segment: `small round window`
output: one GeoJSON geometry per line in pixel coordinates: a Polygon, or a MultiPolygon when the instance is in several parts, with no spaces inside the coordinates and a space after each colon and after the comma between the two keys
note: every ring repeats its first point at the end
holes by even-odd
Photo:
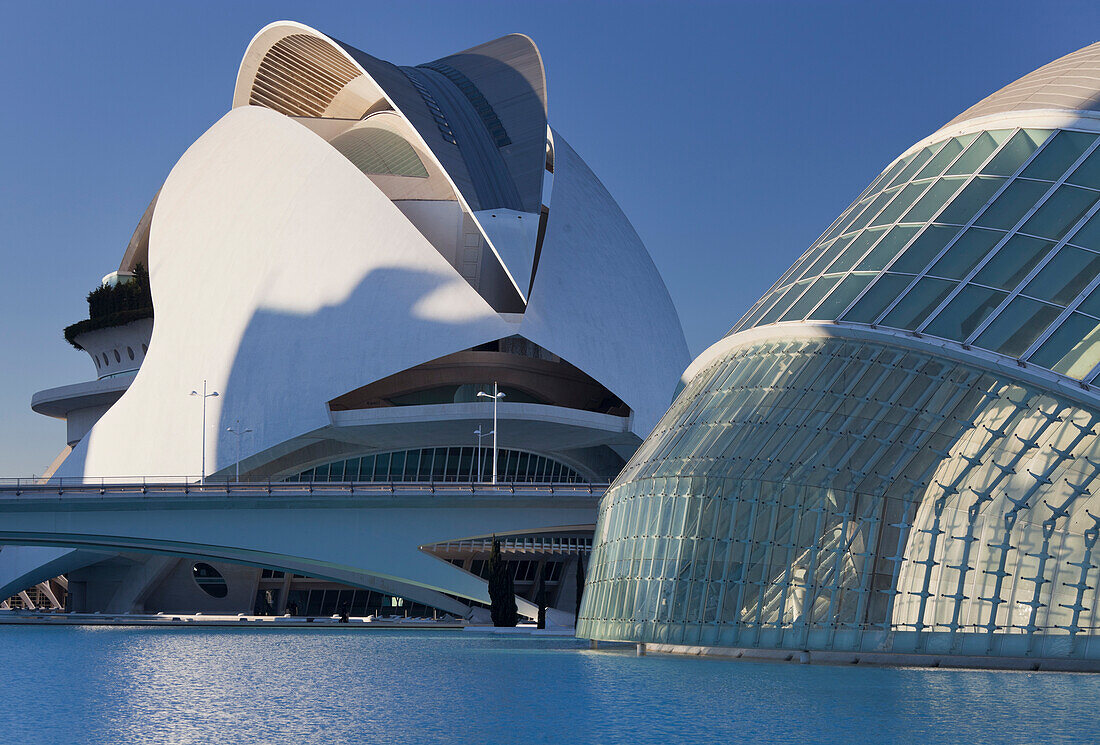
{"type": "Polygon", "coordinates": [[[195,583],[207,594],[215,598],[225,598],[228,593],[227,583],[222,575],[211,565],[200,562],[193,566],[192,573],[195,583]]]}
{"type": "Polygon", "coordinates": [[[134,351],[131,347],[127,346],[127,352],[130,360],[134,360],[135,359],[135,355],[134,351]]]}
{"type": "Polygon", "coordinates": [[[103,358],[104,366],[109,366],[109,360],[106,354],[107,353],[103,353],[102,358],[103,358]]]}
{"type": "Polygon", "coordinates": [[[145,354],[148,352],[148,348],[146,344],[142,342],[141,348],[142,346],[142,353],[145,354]]]}
{"type": "Polygon", "coordinates": [[[121,357],[118,350],[116,349],[112,351],[116,360],[116,364],[121,362],[121,357]]]}

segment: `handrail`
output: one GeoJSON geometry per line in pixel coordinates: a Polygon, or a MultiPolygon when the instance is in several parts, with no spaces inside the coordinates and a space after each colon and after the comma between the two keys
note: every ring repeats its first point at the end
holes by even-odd
{"type": "Polygon", "coordinates": [[[384,482],[343,481],[339,482],[293,482],[212,480],[208,477],[205,484],[199,483],[197,477],[169,477],[122,479],[95,479],[68,477],[59,477],[46,480],[39,478],[0,478],[0,497],[13,494],[17,496],[55,496],[91,494],[103,497],[125,494],[156,495],[218,495],[223,497],[268,495],[275,496],[315,495],[382,495],[391,496],[399,494],[477,496],[504,495],[601,496],[610,484],[529,482],[384,482]]]}

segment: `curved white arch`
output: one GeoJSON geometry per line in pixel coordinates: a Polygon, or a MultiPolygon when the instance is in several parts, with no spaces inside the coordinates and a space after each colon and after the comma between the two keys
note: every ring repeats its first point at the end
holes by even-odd
{"type": "MultiPolygon", "coordinates": [[[[470,217],[504,269],[519,295],[526,303],[528,288],[521,280],[523,272],[514,267],[510,267],[466,196],[472,193],[472,187],[462,188],[456,181],[456,171],[460,176],[466,172],[460,156],[440,158],[445,141],[439,138],[435,124],[425,116],[410,117],[410,106],[420,102],[420,97],[397,68],[346,45],[306,25],[291,21],[277,21],[261,29],[249,44],[238,71],[233,101],[234,108],[250,105],[251,93],[262,61],[270,49],[283,40],[294,35],[310,36],[322,42],[345,63],[353,65],[370,89],[377,90],[381,99],[370,104],[367,109],[357,114],[344,108],[334,111],[359,118],[381,107],[391,109],[404,119],[416,135],[422,148],[430,154],[436,166],[445,174],[463,209],[470,217]],[[376,79],[385,74],[387,85],[383,86],[376,79]],[[394,89],[406,88],[395,95],[394,89]],[[430,140],[424,133],[434,133],[430,140]],[[372,67],[369,72],[364,63],[372,67]]],[[[331,110],[339,92],[325,104],[325,112],[331,110]]]]}
{"type": "Polygon", "coordinates": [[[252,421],[251,451],[269,448],[330,423],[326,402],[346,391],[429,360],[514,333],[514,328],[492,309],[371,180],[327,142],[290,119],[259,106],[233,109],[190,147],[162,187],[152,226],[149,269],[156,309],[156,325],[149,352],[130,388],[79,444],[57,475],[116,478],[139,473],[169,476],[196,473],[200,462],[201,410],[187,392],[207,384],[223,394],[207,402],[206,472],[211,473],[234,459],[233,448],[218,445],[224,422],[252,421]]]}

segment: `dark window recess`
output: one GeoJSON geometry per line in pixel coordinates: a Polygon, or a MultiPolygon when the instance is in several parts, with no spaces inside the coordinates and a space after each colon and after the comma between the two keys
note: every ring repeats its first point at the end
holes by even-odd
{"type": "Polygon", "coordinates": [[[197,586],[208,595],[215,598],[225,598],[228,593],[228,586],[223,576],[211,565],[201,562],[195,564],[192,569],[192,576],[197,586]]]}
{"type": "Polygon", "coordinates": [[[472,105],[499,149],[512,143],[497,114],[482,93],[466,75],[449,65],[437,61],[419,65],[419,67],[430,69],[442,74],[459,89],[472,105]]]}

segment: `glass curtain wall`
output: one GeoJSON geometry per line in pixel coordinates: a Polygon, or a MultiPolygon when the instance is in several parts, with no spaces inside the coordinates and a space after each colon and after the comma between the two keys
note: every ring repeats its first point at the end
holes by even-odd
{"type": "Polygon", "coordinates": [[[1023,360],[1078,380],[1090,381],[1100,375],[1100,182],[1100,140],[1094,132],[1027,128],[982,131],[936,141],[904,156],[884,171],[729,333],[774,323],[838,320],[845,323],[870,324],[942,338],[1023,360]]]}
{"type": "Polygon", "coordinates": [[[676,644],[1050,657],[1099,657],[1100,508],[1100,414],[1035,386],[915,351],[860,341],[804,339],[765,342],[732,350],[693,378],[602,500],[578,632],[581,637],[676,644]]]}
{"type": "MultiPolygon", "coordinates": [[[[493,452],[491,445],[485,445],[479,454],[477,447],[440,447],[380,453],[344,459],[316,466],[283,479],[292,482],[455,482],[466,483],[491,481],[493,452]]],[[[567,465],[545,456],[513,449],[498,449],[498,480],[509,483],[587,483],[588,479],[567,465]]]]}

